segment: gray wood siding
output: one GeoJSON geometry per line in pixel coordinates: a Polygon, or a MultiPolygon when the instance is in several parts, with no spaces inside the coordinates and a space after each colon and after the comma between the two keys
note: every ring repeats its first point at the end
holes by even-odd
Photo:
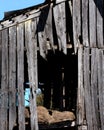
{"type": "Polygon", "coordinates": [[[12,130],[16,123],[16,121],[18,118],[19,130],[26,130],[25,118],[24,89],[24,84],[25,74],[24,76],[25,68],[25,51],[26,53],[26,60],[28,72],[27,71],[30,84],[30,107],[29,105],[30,113],[31,130],[39,130],[38,126],[36,104],[36,90],[38,87],[38,58],[37,56],[38,52],[43,59],[47,60],[47,53],[51,50],[53,55],[56,50],[61,51],[64,56],[68,55],[68,50],[74,51],[72,53],[78,56],[78,80],[77,103],[77,109],[76,111],[78,130],[104,130],[104,20],[103,22],[104,14],[104,4],[103,0],[73,0],[72,2],[69,0],[58,0],[56,1],[37,8],[28,10],[24,12],[17,16],[14,15],[13,18],[6,20],[0,22],[0,130],[12,130]],[[18,111],[15,109],[18,108],[18,111]]]}

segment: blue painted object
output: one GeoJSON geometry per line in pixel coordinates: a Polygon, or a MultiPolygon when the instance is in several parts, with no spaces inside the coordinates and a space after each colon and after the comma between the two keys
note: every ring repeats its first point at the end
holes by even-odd
{"type": "Polygon", "coordinates": [[[30,95],[30,88],[25,88],[25,106],[28,107],[30,103],[29,101],[30,95]]]}

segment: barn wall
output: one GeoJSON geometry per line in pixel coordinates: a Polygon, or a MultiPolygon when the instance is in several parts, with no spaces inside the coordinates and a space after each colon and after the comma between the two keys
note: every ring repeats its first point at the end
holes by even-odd
{"type": "Polygon", "coordinates": [[[103,21],[104,15],[103,11],[104,13],[104,5],[103,0],[89,0],[91,1],[85,0],[87,1],[82,0],[76,1],[78,0],[74,0],[73,3],[73,35],[75,48],[79,48],[77,47],[81,44],[83,44],[83,46],[93,48],[104,48],[104,23],[103,21]]]}
{"type": "Polygon", "coordinates": [[[100,114],[100,113],[104,114],[104,106],[103,102],[101,105],[101,101],[102,99],[104,103],[104,96],[103,98],[104,93],[103,80],[103,65],[102,67],[103,62],[104,36],[104,22],[103,20],[104,16],[104,12],[103,7],[104,9],[104,4],[102,0],[101,1],[97,0],[89,0],[91,1],[85,0],[87,1],[82,0],[76,1],[78,0],[74,0],[73,3],[73,36],[75,51],[76,53],[78,50],[78,89],[77,106],[78,104],[77,111],[77,123],[79,126],[79,130],[81,129],[92,130],[96,130],[100,129],[103,130],[104,128],[103,120],[104,120],[100,114]],[[99,90],[103,90],[101,94],[99,90]]]}
{"type": "Polygon", "coordinates": [[[37,50],[44,59],[47,59],[48,50],[55,52],[55,48],[60,51],[66,55],[67,53],[67,48],[72,49],[74,53],[78,54],[78,77],[77,112],[77,124],[81,130],[85,129],[90,130],[103,130],[104,128],[103,117],[104,119],[104,98],[103,75],[104,71],[103,62],[104,54],[103,50],[104,46],[104,23],[103,19],[104,15],[103,10],[104,5],[103,0],[93,0],[87,1],[81,0],[65,1],[63,0],[59,2],[58,0],[55,2],[41,7],[41,8],[33,10],[28,10],[22,14],[18,16],[14,16],[13,18],[4,21],[0,23],[0,76],[0,116],[1,114],[0,122],[1,130],[12,130],[16,123],[16,95],[18,92],[18,104],[19,102],[18,111],[18,116],[19,130],[25,130],[25,124],[24,109],[25,109],[23,96],[24,94],[24,68],[25,64],[24,59],[24,50],[26,51],[28,67],[28,77],[31,84],[31,103],[30,107],[31,115],[35,115],[31,117],[31,130],[35,128],[38,130],[36,109],[32,109],[36,107],[36,94],[34,89],[36,89],[38,85],[37,62],[37,50]]]}
{"type": "MultiPolygon", "coordinates": [[[[40,55],[45,59],[47,59],[47,54],[50,49],[54,52],[56,48],[57,49],[65,54],[67,54],[67,46],[70,42],[70,32],[69,28],[67,29],[68,35],[67,37],[66,28],[66,20],[69,15],[65,13],[67,9],[69,13],[71,11],[70,10],[68,2],[62,1],[61,3],[57,3],[53,9],[51,5],[47,5],[41,8],[41,10],[35,10],[28,12],[26,12],[26,14],[18,16],[10,20],[3,21],[0,25],[0,61],[1,59],[0,66],[0,76],[1,74],[0,81],[0,116],[1,114],[0,123],[0,129],[3,130],[12,130],[17,124],[18,122],[19,126],[18,129],[21,130],[26,130],[25,117],[24,95],[24,87],[25,77],[24,73],[26,68],[25,67],[26,62],[27,62],[28,72],[28,77],[30,84],[31,91],[30,104],[30,118],[31,130],[35,130],[34,129],[38,130],[37,114],[36,107],[36,93],[35,93],[38,86],[37,62],[37,51],[39,51],[40,55]],[[27,61],[24,60],[26,60],[25,55],[25,51],[26,53],[27,61]]],[[[68,18],[67,23],[70,21],[70,24],[72,19],[70,20],[68,18]]]]}
{"type": "Polygon", "coordinates": [[[79,124],[79,129],[81,129],[84,127],[88,130],[99,130],[97,129],[103,130],[104,126],[103,122],[104,118],[103,114],[104,112],[104,98],[103,94],[104,92],[103,81],[104,83],[103,76],[104,72],[103,62],[104,54],[103,49],[93,48],[88,48],[84,47],[79,49],[79,58],[78,71],[79,69],[78,91],[77,106],[78,104],[77,115],[77,124],[79,124]]]}

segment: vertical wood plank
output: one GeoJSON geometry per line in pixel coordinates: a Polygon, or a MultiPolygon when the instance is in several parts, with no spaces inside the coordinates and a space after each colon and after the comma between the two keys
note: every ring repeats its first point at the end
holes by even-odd
{"type": "Polygon", "coordinates": [[[18,118],[19,130],[25,130],[25,114],[24,99],[24,24],[18,24],[17,29],[17,76],[18,74],[17,79],[18,95],[18,118]]]}
{"type": "Polygon", "coordinates": [[[75,54],[77,52],[77,48],[80,43],[79,38],[80,40],[81,34],[81,0],[74,0],[73,3],[73,36],[74,46],[75,54]]]}
{"type": "Polygon", "coordinates": [[[92,110],[92,114],[93,120],[92,118],[93,122],[93,128],[94,130],[98,130],[99,128],[98,129],[99,125],[99,121],[98,110],[98,98],[97,83],[97,54],[96,56],[97,49],[96,48],[92,48],[91,51],[91,94],[92,106],[91,104],[92,110]]]}
{"type": "Polygon", "coordinates": [[[82,39],[83,43],[84,46],[89,46],[88,33],[88,0],[84,1],[86,0],[82,0],[82,37],[83,41],[82,39]]]}
{"type": "Polygon", "coordinates": [[[38,124],[37,115],[36,100],[36,96],[37,80],[37,37],[35,31],[36,33],[36,20],[32,21],[30,20],[26,22],[25,23],[25,38],[26,38],[25,40],[27,52],[28,66],[29,82],[31,83],[30,86],[31,91],[30,104],[31,120],[31,130],[38,130],[38,124]]]}
{"type": "Polygon", "coordinates": [[[1,35],[3,36],[1,36],[2,44],[1,42],[2,46],[2,63],[1,78],[1,86],[0,101],[1,99],[0,104],[0,130],[8,130],[8,126],[7,128],[8,123],[7,120],[8,120],[8,116],[7,112],[8,108],[8,29],[4,29],[6,30],[3,30],[1,35]]]}
{"type": "Polygon", "coordinates": [[[65,53],[63,54],[67,54],[67,48],[66,44],[67,46],[66,33],[66,17],[65,6],[65,2],[63,2],[57,5],[55,5],[54,9],[53,7],[54,18],[57,35],[58,41],[59,50],[61,50],[65,53]]]}
{"type": "Polygon", "coordinates": [[[47,49],[49,46],[49,49],[54,49],[53,36],[53,32],[52,19],[52,9],[51,5],[47,8],[49,8],[48,11],[49,11],[48,14],[45,27],[46,33],[46,37],[47,39],[46,38],[47,44],[47,49]]]}
{"type": "Polygon", "coordinates": [[[45,28],[47,17],[48,14],[46,14],[48,13],[43,11],[45,10],[41,10],[41,14],[40,15],[38,19],[37,17],[37,24],[38,22],[37,27],[38,39],[39,43],[39,47],[40,55],[44,58],[46,59],[47,49],[47,43],[46,45],[47,41],[47,38],[45,28]]]}
{"type": "Polygon", "coordinates": [[[9,130],[12,130],[16,122],[16,26],[12,26],[14,27],[10,27],[9,30],[9,130]]]}
{"type": "Polygon", "coordinates": [[[89,33],[90,43],[90,47],[96,47],[96,6],[94,0],[89,0],[89,33]]]}
{"type": "Polygon", "coordinates": [[[98,58],[98,86],[99,100],[99,107],[100,115],[100,119],[101,123],[100,121],[101,129],[102,130],[104,129],[104,54],[103,50],[98,50],[97,54],[98,58]]]}
{"type": "Polygon", "coordinates": [[[93,130],[92,117],[92,110],[91,97],[91,93],[90,86],[91,88],[90,83],[90,57],[89,56],[90,52],[89,48],[84,48],[84,89],[85,103],[86,117],[88,128],[88,130],[93,130]]]}
{"type": "Polygon", "coordinates": [[[97,8],[97,44],[99,48],[102,47],[104,47],[103,39],[104,35],[103,37],[103,31],[104,25],[102,24],[104,24],[103,20],[104,16],[104,12],[103,14],[104,10],[103,8],[104,8],[103,0],[96,0],[97,2],[97,6],[96,4],[97,8]]]}
{"type": "Polygon", "coordinates": [[[84,113],[85,115],[84,111],[85,113],[84,108],[84,93],[83,78],[83,49],[81,46],[78,50],[78,86],[77,101],[77,122],[78,126],[83,125],[84,117],[84,113]]]}
{"type": "Polygon", "coordinates": [[[0,89],[1,87],[1,69],[2,57],[2,32],[0,30],[0,89]]]}

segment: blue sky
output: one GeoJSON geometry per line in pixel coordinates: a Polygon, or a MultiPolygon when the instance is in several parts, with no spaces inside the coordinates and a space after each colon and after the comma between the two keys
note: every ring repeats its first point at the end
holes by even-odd
{"type": "Polygon", "coordinates": [[[10,11],[14,10],[21,9],[32,6],[39,4],[44,2],[46,0],[0,0],[0,20],[3,19],[4,15],[4,12],[10,11]]]}

